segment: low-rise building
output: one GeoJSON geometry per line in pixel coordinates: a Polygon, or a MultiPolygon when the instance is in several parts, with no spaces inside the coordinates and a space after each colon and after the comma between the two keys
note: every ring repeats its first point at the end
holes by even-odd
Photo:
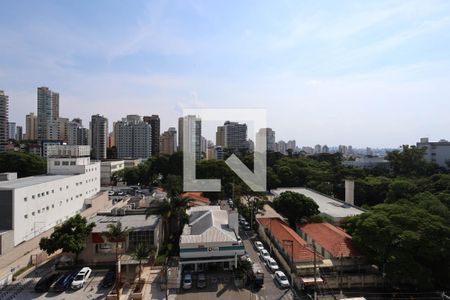
{"type": "Polygon", "coordinates": [[[113,174],[114,173],[118,171],[122,170],[125,168],[125,164],[124,160],[108,160],[106,161],[102,161],[101,164],[101,185],[103,186],[107,186],[111,185],[111,178],[113,174]]]}
{"type": "Polygon", "coordinates": [[[211,204],[210,200],[206,197],[204,197],[202,192],[186,192],[180,195],[183,198],[189,198],[193,200],[190,205],[193,206],[204,206],[209,205],[211,204]]]}
{"type": "MultiPolygon", "coordinates": [[[[329,196],[320,193],[307,188],[299,187],[294,187],[290,188],[279,188],[271,191],[275,198],[281,195],[281,193],[288,191],[299,193],[312,199],[319,207],[320,214],[327,217],[332,220],[333,223],[338,224],[343,218],[351,216],[358,215],[364,212],[365,210],[350,203],[345,202],[329,196]]],[[[354,201],[352,199],[350,202],[354,201]]]]}
{"type": "Polygon", "coordinates": [[[321,254],[324,258],[331,259],[334,266],[345,267],[346,270],[358,269],[362,263],[362,256],[353,244],[352,237],[341,228],[328,223],[315,223],[311,224],[301,224],[296,227],[300,236],[310,244],[315,243],[317,252],[321,254]]]}
{"type": "Polygon", "coordinates": [[[5,181],[0,181],[0,230],[5,233],[0,236],[1,254],[10,251],[16,246],[35,237],[61,223],[76,214],[92,206],[93,202],[100,192],[100,163],[91,162],[89,157],[90,151],[89,146],[59,146],[48,146],[47,175],[18,178],[14,176],[4,177],[5,181]],[[10,237],[6,238],[6,231],[11,232],[10,237]]]}
{"type": "Polygon", "coordinates": [[[382,157],[360,157],[353,160],[349,160],[345,161],[344,160],[342,164],[345,166],[363,169],[384,168],[389,168],[390,164],[388,160],[386,160],[382,157]]]}
{"type": "Polygon", "coordinates": [[[424,157],[427,161],[435,163],[441,167],[449,168],[450,156],[450,142],[446,140],[441,140],[437,142],[430,142],[428,138],[421,138],[419,143],[417,143],[417,147],[425,149],[424,157]]]}
{"type": "Polygon", "coordinates": [[[115,253],[115,243],[108,240],[106,236],[109,224],[116,224],[120,222],[123,228],[127,228],[130,230],[126,239],[120,242],[118,248],[121,255],[121,265],[135,265],[139,263],[133,259],[133,250],[141,243],[148,247],[148,249],[153,248],[158,251],[162,241],[161,230],[162,223],[160,216],[153,216],[146,217],[144,213],[134,213],[133,210],[128,210],[123,208],[119,208],[108,212],[99,213],[88,222],[94,222],[95,226],[87,240],[86,246],[79,258],[89,264],[103,264],[114,263],[116,259],[115,253]]]}
{"type": "Polygon", "coordinates": [[[190,267],[196,271],[203,270],[211,265],[219,266],[226,271],[236,266],[238,258],[245,254],[245,249],[243,244],[238,235],[238,215],[237,211],[231,210],[224,210],[217,206],[196,206],[188,209],[189,223],[184,226],[182,234],[180,238],[180,264],[183,268],[190,267]]]}

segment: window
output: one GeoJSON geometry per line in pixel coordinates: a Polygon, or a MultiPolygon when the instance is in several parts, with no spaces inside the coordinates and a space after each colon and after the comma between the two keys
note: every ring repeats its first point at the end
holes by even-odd
{"type": "Polygon", "coordinates": [[[35,212],[32,212],[32,216],[35,216],[35,212]]]}
{"type": "Polygon", "coordinates": [[[70,164],[72,166],[76,164],[76,162],[75,161],[71,161],[70,164]]]}
{"type": "Polygon", "coordinates": [[[69,164],[69,162],[67,161],[63,161],[62,164],[64,166],[68,166],[69,164]]]}
{"type": "Polygon", "coordinates": [[[28,218],[28,214],[25,214],[24,217],[26,220],[28,218]]]}
{"type": "Polygon", "coordinates": [[[24,201],[27,201],[27,197],[24,197],[24,201]]]}
{"type": "Polygon", "coordinates": [[[129,232],[129,247],[130,249],[134,249],[135,247],[141,243],[149,245],[153,245],[154,241],[154,232],[152,231],[133,231],[129,232]]]}
{"type": "Polygon", "coordinates": [[[54,204],[53,203],[51,207],[54,208],[54,204]]]}
{"type": "Polygon", "coordinates": [[[59,161],[55,161],[54,164],[56,166],[60,166],[60,162],[59,161]]]}
{"type": "Polygon", "coordinates": [[[35,195],[32,195],[32,199],[35,199],[35,195]]]}
{"type": "Polygon", "coordinates": [[[52,190],[52,194],[54,194],[54,190],[52,190]]]}
{"type": "Polygon", "coordinates": [[[46,191],[46,195],[49,195],[49,191],[46,191]]]}

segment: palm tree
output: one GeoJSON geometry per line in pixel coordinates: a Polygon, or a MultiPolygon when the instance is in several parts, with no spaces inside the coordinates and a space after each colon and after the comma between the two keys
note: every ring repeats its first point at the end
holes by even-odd
{"type": "Polygon", "coordinates": [[[149,207],[146,211],[146,215],[147,219],[150,215],[159,215],[162,217],[163,225],[163,238],[166,243],[173,234],[179,234],[181,230],[182,221],[185,217],[186,211],[193,199],[189,198],[173,197],[169,200],[164,198],[162,201],[154,200],[151,202],[149,207]]]}
{"type": "Polygon", "coordinates": [[[134,259],[138,260],[139,262],[139,283],[141,279],[142,265],[142,260],[143,260],[149,257],[150,251],[148,247],[144,244],[143,243],[139,243],[135,249],[133,255],[134,259]]]}
{"type": "Polygon", "coordinates": [[[120,285],[119,287],[120,279],[120,275],[118,266],[119,264],[119,258],[120,260],[118,248],[119,248],[119,243],[123,243],[126,239],[131,229],[127,228],[129,227],[122,228],[122,224],[119,220],[116,224],[108,224],[108,227],[107,225],[108,230],[105,234],[105,235],[109,242],[115,243],[115,251],[117,267],[116,270],[117,274],[116,279],[116,291],[118,299],[120,299],[120,285]]]}
{"type": "Polygon", "coordinates": [[[150,206],[146,209],[145,213],[147,218],[152,215],[160,215],[162,219],[163,228],[162,233],[164,244],[167,242],[169,234],[169,222],[172,216],[172,208],[170,202],[166,199],[161,200],[163,201],[155,200],[154,200],[150,202],[150,206]]]}

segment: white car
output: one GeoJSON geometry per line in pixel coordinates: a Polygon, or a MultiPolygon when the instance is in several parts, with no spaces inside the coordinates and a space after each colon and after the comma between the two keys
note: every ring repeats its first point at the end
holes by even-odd
{"type": "Polygon", "coordinates": [[[110,196],[114,196],[115,192],[113,191],[109,191],[108,194],[110,196]]]}
{"type": "Polygon", "coordinates": [[[92,269],[88,267],[83,267],[74,278],[71,284],[71,288],[74,289],[79,289],[83,287],[86,282],[89,278],[92,272],[92,269]]]}
{"type": "Polygon", "coordinates": [[[254,244],[255,249],[259,252],[260,251],[265,248],[264,247],[264,246],[261,241],[255,241],[254,244]]]}
{"type": "Polygon", "coordinates": [[[183,289],[191,289],[192,287],[192,275],[188,273],[184,275],[183,281],[182,285],[183,289]]]}
{"type": "Polygon", "coordinates": [[[265,259],[266,264],[268,268],[271,272],[275,272],[279,270],[279,267],[277,263],[272,257],[269,257],[265,259]]]}
{"type": "Polygon", "coordinates": [[[275,274],[275,279],[282,289],[283,288],[289,288],[290,286],[290,284],[287,277],[286,276],[282,271],[276,271],[275,274]]]}
{"type": "Polygon", "coordinates": [[[263,249],[260,250],[260,256],[263,261],[265,261],[266,258],[270,257],[270,255],[268,251],[267,250],[263,248],[263,249]]]}

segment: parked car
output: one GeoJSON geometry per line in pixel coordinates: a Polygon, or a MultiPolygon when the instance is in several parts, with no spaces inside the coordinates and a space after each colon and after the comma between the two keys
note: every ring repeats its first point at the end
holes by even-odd
{"type": "Polygon", "coordinates": [[[200,273],[198,274],[197,283],[197,288],[205,288],[207,284],[206,277],[204,273],[200,273]]]}
{"type": "Polygon", "coordinates": [[[260,250],[264,249],[264,246],[261,241],[255,241],[254,244],[255,249],[259,252],[260,250]]]}
{"type": "Polygon", "coordinates": [[[264,248],[259,251],[260,255],[260,257],[264,262],[266,258],[270,257],[270,256],[269,252],[265,249],[264,248]]]}
{"type": "Polygon", "coordinates": [[[92,272],[92,269],[88,267],[83,267],[78,273],[73,280],[71,284],[71,288],[74,289],[78,289],[82,288],[89,278],[92,272]]]}
{"type": "Polygon", "coordinates": [[[275,279],[281,288],[287,288],[291,285],[290,284],[287,277],[286,276],[282,271],[276,271],[275,274],[275,279]]]}
{"type": "Polygon", "coordinates": [[[245,260],[252,264],[253,264],[253,263],[249,255],[247,254],[242,256],[241,255],[241,260],[245,260]]]}
{"type": "Polygon", "coordinates": [[[108,271],[102,281],[101,286],[104,288],[108,288],[114,285],[116,278],[116,272],[113,270],[109,270],[111,271],[108,271]]]}
{"type": "Polygon", "coordinates": [[[279,267],[276,261],[271,257],[269,257],[265,259],[266,264],[268,268],[271,272],[275,272],[279,270],[279,267]]]}
{"type": "Polygon", "coordinates": [[[49,273],[41,278],[37,283],[34,288],[35,291],[38,292],[46,292],[50,289],[51,285],[61,277],[64,275],[60,273],[49,273]]]}
{"type": "Polygon", "coordinates": [[[192,275],[189,273],[187,273],[186,275],[185,273],[182,284],[183,289],[191,289],[192,287],[192,275]]]}
{"type": "Polygon", "coordinates": [[[114,196],[115,192],[113,191],[109,191],[108,194],[110,196],[114,196]]]}
{"type": "Polygon", "coordinates": [[[73,280],[78,273],[79,271],[79,269],[78,269],[66,274],[58,279],[53,286],[53,290],[57,292],[62,292],[68,289],[70,286],[73,280]]]}

